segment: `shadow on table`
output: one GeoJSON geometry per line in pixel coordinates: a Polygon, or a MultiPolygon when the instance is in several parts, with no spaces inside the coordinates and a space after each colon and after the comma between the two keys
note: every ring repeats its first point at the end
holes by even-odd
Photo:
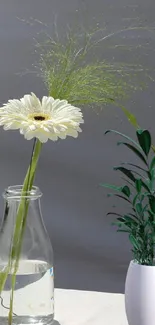
{"type": "Polygon", "coordinates": [[[52,324],[53,325],[61,325],[58,321],[54,320],[52,324]]]}

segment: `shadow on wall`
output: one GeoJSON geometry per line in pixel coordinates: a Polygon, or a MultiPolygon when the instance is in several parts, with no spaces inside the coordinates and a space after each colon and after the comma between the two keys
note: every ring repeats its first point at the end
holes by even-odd
{"type": "Polygon", "coordinates": [[[48,187],[48,183],[45,187],[43,205],[43,215],[46,219],[46,226],[52,242],[54,253],[55,281],[55,287],[59,288],[81,290],[105,292],[118,293],[124,293],[124,287],[127,269],[131,258],[130,253],[130,247],[128,247],[128,240],[125,236],[118,234],[111,224],[112,220],[106,217],[104,211],[102,212],[102,206],[108,211],[106,195],[104,202],[102,193],[93,185],[99,183],[98,179],[92,179],[87,175],[83,178],[76,175],[76,171],[71,175],[66,168],[63,178],[63,182],[59,180],[59,175],[56,175],[56,179],[52,179],[52,187],[48,187]],[[50,193],[51,201],[49,200],[48,193],[50,193]],[[59,198],[56,194],[59,193],[59,198]]]}
{"type": "MultiPolygon", "coordinates": [[[[125,256],[119,255],[119,249],[117,252],[112,248],[102,247],[93,249],[91,245],[84,246],[84,243],[73,243],[72,240],[68,241],[63,238],[60,243],[60,238],[55,241],[53,241],[53,245],[55,258],[55,287],[60,288],[81,290],[92,291],[107,292],[116,293],[124,293],[124,288],[126,275],[129,263],[131,257],[125,256]]],[[[123,246],[123,240],[122,243],[123,246]]]]}

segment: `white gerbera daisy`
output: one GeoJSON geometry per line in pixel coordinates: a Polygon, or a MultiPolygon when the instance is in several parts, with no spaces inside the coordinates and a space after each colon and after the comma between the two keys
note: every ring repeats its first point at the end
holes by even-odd
{"type": "Polygon", "coordinates": [[[68,136],[77,137],[79,132],[81,132],[80,124],[84,122],[83,119],[82,113],[80,109],[71,105],[65,100],[54,99],[53,97],[48,97],[44,96],[41,102],[34,93],[30,94],[25,96],[19,100],[16,99],[10,100],[0,108],[0,125],[3,125],[5,130],[14,129],[20,129],[20,133],[24,135],[24,136],[28,141],[35,137],[39,139],[43,143],[47,142],[48,139],[55,141],[59,138],[64,139],[68,136]]]}

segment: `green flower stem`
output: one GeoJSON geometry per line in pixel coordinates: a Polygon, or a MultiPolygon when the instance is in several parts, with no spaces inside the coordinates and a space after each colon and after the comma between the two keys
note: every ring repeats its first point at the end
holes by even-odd
{"type": "Polygon", "coordinates": [[[11,261],[15,260],[13,273],[12,274],[11,288],[10,303],[10,307],[8,321],[9,325],[13,324],[12,323],[13,311],[13,304],[14,292],[16,280],[16,276],[18,269],[20,256],[22,245],[25,227],[26,225],[27,216],[29,204],[29,200],[27,199],[25,195],[26,195],[27,191],[31,191],[34,179],[38,161],[40,154],[42,146],[42,144],[38,139],[35,144],[32,159],[25,178],[21,195],[21,200],[18,211],[17,215],[15,228],[13,237],[13,241],[11,255],[11,261]]]}
{"type": "Polygon", "coordinates": [[[26,224],[28,209],[29,205],[29,201],[26,196],[27,192],[27,191],[31,191],[33,184],[34,179],[38,161],[40,154],[42,146],[42,144],[38,139],[35,143],[30,164],[25,178],[22,190],[20,203],[18,209],[13,237],[12,240],[12,248],[10,253],[9,260],[8,264],[5,270],[0,275],[0,291],[1,293],[3,289],[6,281],[9,274],[10,272],[12,275],[11,287],[10,304],[10,309],[9,313],[8,320],[9,325],[13,324],[12,323],[13,309],[13,302],[14,292],[16,280],[16,274],[18,270],[20,256],[22,245],[24,232],[26,224]]]}
{"type": "Polygon", "coordinates": [[[12,324],[13,308],[13,304],[14,292],[16,281],[16,276],[18,269],[20,256],[22,245],[23,238],[26,224],[28,208],[29,204],[28,200],[26,203],[24,216],[23,218],[22,225],[22,229],[20,235],[20,239],[16,250],[16,254],[14,266],[14,270],[12,274],[11,287],[10,304],[8,320],[8,324],[10,325],[12,324]]]}
{"type": "MultiPolygon", "coordinates": [[[[35,162],[38,156],[39,158],[39,154],[41,149],[41,144],[39,141],[37,144],[35,140],[35,144],[33,149],[31,161],[25,178],[23,187],[22,194],[28,190],[28,184],[32,189],[32,186],[35,174],[35,170],[36,169],[32,168],[32,160],[34,161],[35,159],[35,162]],[[30,174],[32,174],[31,178],[30,175],[30,174]]],[[[12,268],[13,264],[13,257],[14,255],[13,248],[12,246],[12,251],[9,257],[9,261],[7,266],[5,268],[0,274],[0,293],[2,292],[9,273],[11,273],[12,268]]],[[[22,221],[21,214],[23,208],[24,211],[24,200],[25,199],[21,198],[21,202],[18,211],[18,225],[16,219],[16,235],[14,231],[14,234],[13,238],[14,240],[14,245],[16,237],[18,240],[18,236],[20,225],[21,225],[23,220],[22,221]],[[19,219],[20,216],[20,221],[19,219]]],[[[16,244],[14,248],[16,252],[16,244]]],[[[19,236],[20,238],[20,233],[19,236]]]]}
{"type": "Polygon", "coordinates": [[[33,153],[32,161],[29,167],[25,178],[21,195],[21,201],[18,210],[16,219],[16,223],[14,232],[12,244],[11,259],[13,260],[16,255],[16,247],[18,247],[18,245],[21,239],[20,236],[19,236],[22,231],[22,226],[24,218],[25,212],[25,208],[26,210],[26,215],[28,208],[26,195],[27,191],[31,191],[35,174],[36,169],[40,153],[42,145],[40,141],[38,140],[36,143],[34,150],[34,155],[33,153]]]}

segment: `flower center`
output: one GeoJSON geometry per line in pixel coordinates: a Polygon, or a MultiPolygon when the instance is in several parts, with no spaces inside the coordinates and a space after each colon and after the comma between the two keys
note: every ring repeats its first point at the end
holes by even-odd
{"type": "Polygon", "coordinates": [[[34,116],[34,119],[37,121],[41,121],[45,120],[45,117],[43,116],[34,116]]]}
{"type": "Polygon", "coordinates": [[[43,113],[32,113],[34,114],[29,114],[28,118],[32,120],[34,120],[38,122],[45,121],[45,120],[49,120],[50,118],[51,117],[47,114],[43,113]]]}

